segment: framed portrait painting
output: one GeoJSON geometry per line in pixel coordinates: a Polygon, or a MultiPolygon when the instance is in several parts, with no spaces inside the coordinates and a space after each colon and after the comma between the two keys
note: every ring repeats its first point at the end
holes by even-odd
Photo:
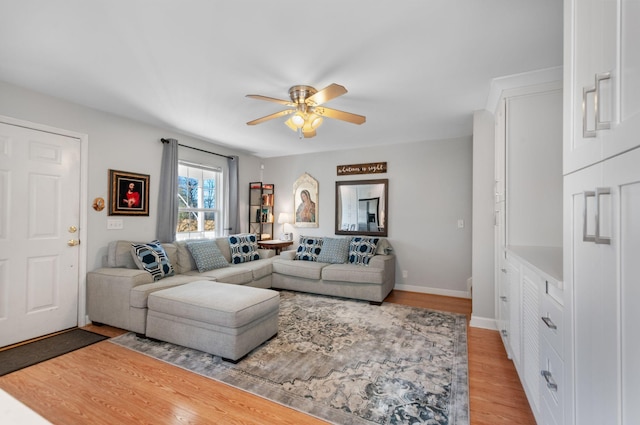
{"type": "Polygon", "coordinates": [[[110,195],[109,210],[109,215],[128,215],[149,216],[149,175],[127,172],[116,170],[109,170],[109,191],[110,195]]]}
{"type": "Polygon", "coordinates": [[[318,182],[306,172],[295,181],[293,188],[294,204],[295,217],[294,218],[294,226],[299,227],[319,227],[318,215],[319,209],[318,194],[318,182]]]}

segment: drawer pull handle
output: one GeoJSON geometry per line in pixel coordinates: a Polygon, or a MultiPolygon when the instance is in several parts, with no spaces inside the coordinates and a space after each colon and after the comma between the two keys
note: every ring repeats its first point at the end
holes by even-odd
{"type": "MultiPolygon", "coordinates": [[[[582,112],[582,116],[583,138],[593,138],[597,136],[597,130],[589,130],[588,119],[589,121],[588,110],[588,97],[590,93],[593,93],[595,97],[597,92],[595,86],[591,87],[583,87],[582,112]]],[[[594,98],[594,113],[596,108],[595,104],[596,100],[594,98]]]]}
{"type": "Polygon", "coordinates": [[[500,300],[504,302],[507,302],[507,297],[505,296],[500,296],[500,300]]]}
{"type": "Polygon", "coordinates": [[[557,391],[558,387],[553,378],[551,372],[546,370],[541,370],[541,374],[544,378],[546,382],[547,388],[555,392],[557,391]]]}
{"type": "Polygon", "coordinates": [[[557,330],[557,327],[549,317],[541,317],[542,320],[546,325],[549,329],[557,330]]]}
{"type": "Polygon", "coordinates": [[[608,237],[600,236],[600,195],[610,195],[610,188],[597,188],[595,194],[595,210],[596,208],[595,217],[595,237],[594,242],[597,244],[610,244],[612,240],[608,237]]]}
{"type": "Polygon", "coordinates": [[[588,198],[592,197],[595,198],[597,194],[593,191],[585,191],[583,194],[584,199],[583,202],[583,241],[586,242],[596,242],[596,234],[590,235],[588,233],[587,227],[588,221],[588,209],[587,211],[588,198]]]}
{"type": "Polygon", "coordinates": [[[504,268],[501,268],[501,271],[506,274],[507,272],[508,271],[504,268]]]}
{"type": "Polygon", "coordinates": [[[604,80],[611,80],[611,72],[606,72],[604,73],[596,74],[595,79],[595,97],[594,101],[595,113],[595,130],[610,129],[611,127],[611,123],[607,121],[601,121],[601,113],[602,109],[601,104],[602,97],[600,87],[600,83],[604,80]]]}

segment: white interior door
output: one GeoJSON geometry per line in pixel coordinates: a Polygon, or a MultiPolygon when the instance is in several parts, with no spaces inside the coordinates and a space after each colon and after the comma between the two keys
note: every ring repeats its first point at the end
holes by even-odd
{"type": "Polygon", "coordinates": [[[79,139],[4,123],[0,123],[0,347],[75,326],[78,322],[79,264],[79,233],[81,144],[79,139]]]}

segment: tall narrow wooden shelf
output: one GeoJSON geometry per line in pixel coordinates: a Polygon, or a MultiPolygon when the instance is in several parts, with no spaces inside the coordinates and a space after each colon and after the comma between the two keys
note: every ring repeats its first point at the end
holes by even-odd
{"type": "Polygon", "coordinates": [[[257,234],[259,240],[267,240],[274,239],[274,185],[261,182],[249,182],[249,232],[257,234]]]}

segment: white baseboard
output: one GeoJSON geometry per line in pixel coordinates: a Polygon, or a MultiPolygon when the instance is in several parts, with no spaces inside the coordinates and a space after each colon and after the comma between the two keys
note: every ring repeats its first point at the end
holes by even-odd
{"type": "Polygon", "coordinates": [[[474,327],[492,330],[498,330],[495,319],[493,318],[479,317],[472,314],[469,326],[474,327]]]}
{"type": "Polygon", "coordinates": [[[471,299],[471,295],[470,291],[460,291],[450,290],[438,288],[434,288],[419,286],[396,284],[394,288],[395,289],[403,291],[413,292],[429,294],[471,299]]]}

